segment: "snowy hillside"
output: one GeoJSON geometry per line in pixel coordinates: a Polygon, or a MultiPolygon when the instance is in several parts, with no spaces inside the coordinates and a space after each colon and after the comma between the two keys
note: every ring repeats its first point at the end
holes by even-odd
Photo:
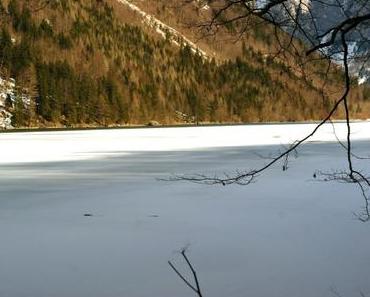
{"type": "Polygon", "coordinates": [[[27,95],[27,90],[25,89],[17,92],[17,88],[16,81],[12,78],[7,80],[0,77],[0,129],[10,129],[14,128],[12,124],[13,113],[14,113],[16,103],[16,99],[19,98],[22,103],[22,107],[28,109],[31,103],[30,96],[27,95]]]}
{"type": "MultiPolygon", "coordinates": [[[[151,28],[152,28],[159,34],[164,38],[169,38],[172,43],[178,46],[182,45],[182,44],[186,45],[190,47],[194,53],[198,53],[204,58],[209,58],[209,55],[193,42],[181,33],[175,29],[169,26],[158,19],[154,16],[147,13],[134,4],[127,0],[116,0],[125,5],[138,14],[143,18],[143,22],[151,28]]],[[[201,8],[204,9],[209,9],[206,5],[201,8]]]]}
{"type": "Polygon", "coordinates": [[[11,121],[12,115],[8,110],[7,106],[7,101],[13,102],[15,97],[15,82],[13,79],[7,80],[5,80],[0,77],[0,128],[5,129],[7,129],[12,128],[11,121]]]}

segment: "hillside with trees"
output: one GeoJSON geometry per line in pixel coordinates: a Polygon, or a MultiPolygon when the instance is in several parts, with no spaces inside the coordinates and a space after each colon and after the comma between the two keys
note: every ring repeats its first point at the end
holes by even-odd
{"type": "MultiPolygon", "coordinates": [[[[321,117],[329,107],[320,88],[321,83],[330,84],[330,92],[336,92],[339,84],[340,68],[323,77],[326,66],[321,60],[312,66],[316,74],[312,79],[308,79],[292,69],[289,64],[263,53],[262,49],[272,47],[269,29],[256,26],[247,39],[234,43],[235,51],[219,50],[209,41],[206,51],[217,53],[205,56],[185,43],[174,44],[169,35],[163,37],[141,21],[134,12],[115,1],[77,0],[42,1],[0,0],[0,77],[5,80],[15,80],[15,91],[4,100],[3,109],[12,113],[12,126],[17,127],[59,127],[110,126],[144,124],[154,121],[163,124],[173,124],[201,122],[207,123],[314,120],[321,117]]],[[[351,108],[355,117],[369,118],[370,90],[363,86],[354,90],[351,99],[351,108]]],[[[166,21],[166,6],[156,6],[156,13],[166,21]]],[[[173,16],[173,23],[180,20],[173,16]]]]}

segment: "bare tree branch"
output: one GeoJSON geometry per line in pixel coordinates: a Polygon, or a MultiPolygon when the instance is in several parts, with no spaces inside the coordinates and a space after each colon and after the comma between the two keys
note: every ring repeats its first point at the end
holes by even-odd
{"type": "Polygon", "coordinates": [[[197,296],[202,297],[202,295],[198,278],[195,268],[194,268],[186,254],[186,248],[181,249],[181,254],[187,265],[192,274],[195,285],[192,285],[190,281],[186,279],[186,278],[176,267],[171,261],[167,261],[169,265],[172,269],[185,284],[197,294],[197,296]]]}
{"type": "MultiPolygon", "coordinates": [[[[368,0],[358,4],[354,10],[346,9],[344,1],[338,0],[329,1],[313,0],[309,3],[303,0],[269,0],[257,3],[251,0],[209,0],[205,2],[212,8],[212,15],[210,20],[201,22],[196,26],[209,34],[216,34],[219,29],[230,24],[236,24],[240,29],[239,36],[248,31],[247,27],[259,22],[266,23],[273,26],[275,39],[278,45],[278,49],[274,57],[280,56],[285,63],[293,57],[302,71],[302,77],[307,78],[304,67],[308,62],[323,59],[327,62],[327,68],[323,74],[325,78],[321,90],[323,102],[329,98],[329,94],[324,91],[332,67],[342,67],[343,79],[343,92],[332,104],[327,113],[310,133],[297,140],[274,157],[269,158],[268,162],[261,167],[244,171],[237,171],[233,174],[226,173],[222,176],[212,176],[201,174],[172,176],[168,180],[179,181],[187,181],[212,185],[216,184],[227,185],[234,184],[247,185],[255,181],[257,177],[280,160],[283,162],[283,172],[288,168],[289,155],[294,152],[304,143],[317,133],[322,126],[331,121],[332,117],[341,107],[344,111],[346,126],[346,143],[338,141],[341,147],[345,149],[348,170],[329,173],[317,172],[313,175],[327,181],[335,181],[357,184],[365,202],[364,212],[358,217],[363,221],[370,221],[369,210],[369,195],[370,183],[368,177],[354,168],[352,157],[363,160],[366,158],[358,158],[352,151],[349,99],[352,83],[350,72],[350,62],[362,59],[364,70],[370,58],[370,50],[365,49],[370,46],[369,39],[365,33],[369,34],[370,26],[370,6],[368,0]],[[316,3],[330,9],[338,9],[343,17],[334,20],[327,28],[319,28],[311,3],[316,3]],[[352,49],[355,35],[362,37],[356,48],[352,49]],[[304,40],[305,46],[297,46],[297,36],[304,40]],[[312,30],[307,29],[307,25],[311,26],[312,30]]],[[[184,0],[188,3],[192,3],[192,0],[184,0]]]]}

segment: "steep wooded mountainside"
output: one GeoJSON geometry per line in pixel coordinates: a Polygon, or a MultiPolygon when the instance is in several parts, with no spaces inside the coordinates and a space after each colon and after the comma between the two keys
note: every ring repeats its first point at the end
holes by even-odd
{"type": "MultiPolygon", "coordinates": [[[[319,74],[308,80],[290,68],[288,63],[263,54],[261,50],[274,46],[269,28],[256,27],[242,40],[231,42],[229,32],[221,32],[218,38],[203,38],[195,45],[196,37],[195,30],[180,24],[198,19],[200,11],[207,11],[195,0],[193,7],[182,10],[171,1],[81,0],[40,1],[0,0],[0,77],[3,82],[13,82],[13,89],[5,88],[6,83],[0,84],[0,108],[4,117],[12,113],[11,122],[14,127],[97,126],[132,124],[146,124],[151,121],[167,124],[191,122],[228,122],[308,120],[321,118],[331,101],[323,99],[319,87],[323,78],[319,74]]],[[[354,91],[351,108],[357,117],[369,117],[369,90],[363,87],[354,91]]],[[[328,77],[334,93],[339,90],[340,69],[328,77]]],[[[314,65],[318,70],[325,69],[325,63],[320,62],[314,65]]]]}

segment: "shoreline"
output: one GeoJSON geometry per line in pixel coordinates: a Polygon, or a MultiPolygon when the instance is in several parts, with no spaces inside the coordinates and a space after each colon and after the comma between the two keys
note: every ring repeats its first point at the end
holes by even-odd
{"type": "MultiPolygon", "coordinates": [[[[4,129],[0,129],[0,134],[17,133],[28,133],[49,132],[78,131],[111,130],[120,130],[143,129],[156,129],[160,128],[164,129],[177,128],[190,128],[213,127],[243,126],[252,126],[285,125],[297,125],[318,124],[322,122],[317,120],[318,121],[304,121],[280,122],[276,121],[268,122],[257,122],[235,123],[213,123],[191,124],[182,124],[160,125],[133,125],[111,126],[106,127],[104,126],[96,126],[74,127],[56,127],[34,128],[20,128],[4,129]]],[[[349,122],[354,123],[365,123],[370,122],[370,119],[354,119],[349,122]]],[[[345,123],[345,120],[333,120],[332,123],[345,123]]],[[[331,122],[326,122],[329,124],[331,122]]]]}
{"type": "MultiPolygon", "coordinates": [[[[0,133],[0,141],[2,145],[2,157],[0,157],[0,164],[39,162],[72,161],[79,160],[94,159],[141,152],[179,151],[200,150],[233,147],[248,147],[278,145],[289,145],[306,135],[310,134],[318,123],[277,123],[237,125],[180,126],[152,127],[158,129],[149,129],[143,127],[120,128],[57,130],[34,130],[18,131],[14,133],[0,133]]],[[[330,142],[345,141],[347,137],[347,126],[345,121],[324,124],[307,142],[330,142]]],[[[358,121],[352,123],[352,141],[361,140],[370,141],[370,121],[358,121]]]]}

